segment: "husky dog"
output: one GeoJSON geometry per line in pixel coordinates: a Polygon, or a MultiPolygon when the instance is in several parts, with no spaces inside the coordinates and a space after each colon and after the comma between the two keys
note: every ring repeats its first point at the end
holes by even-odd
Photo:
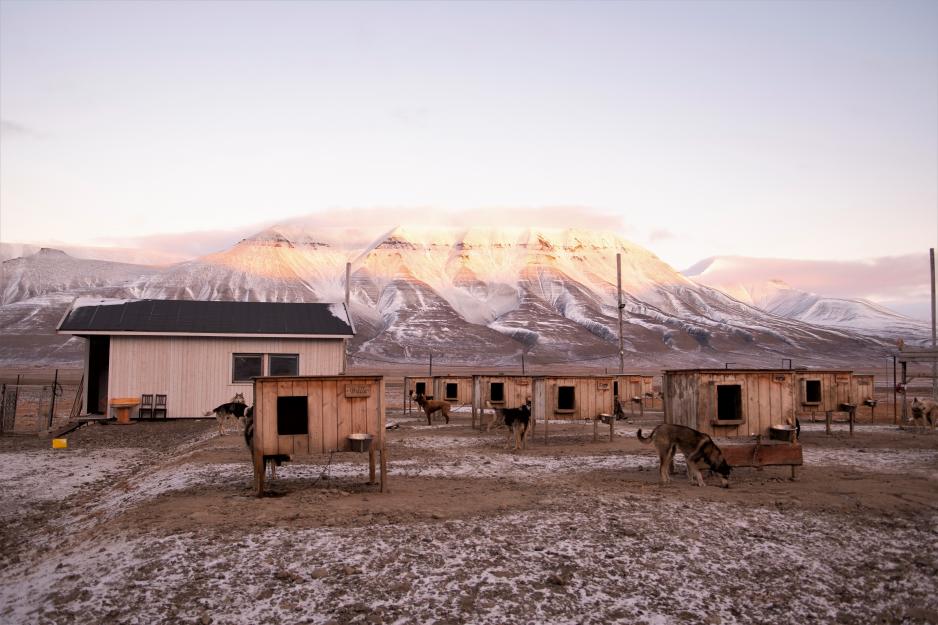
{"type": "Polygon", "coordinates": [[[431,415],[436,412],[440,412],[445,419],[447,424],[449,423],[449,411],[451,407],[451,403],[441,400],[428,400],[423,394],[419,393],[416,394],[411,390],[410,395],[413,399],[424,411],[428,421],[428,425],[432,424],[431,415]]]}
{"type": "Polygon", "coordinates": [[[503,422],[508,427],[508,437],[506,441],[506,450],[509,446],[513,435],[515,441],[514,450],[525,449],[526,435],[530,426],[531,406],[531,400],[529,397],[525,403],[520,408],[495,408],[488,400],[486,403],[488,407],[493,409],[493,414],[488,426],[487,431],[489,431],[496,420],[503,422]]]}
{"type": "Polygon", "coordinates": [[[924,429],[929,426],[933,429],[938,425],[938,403],[934,400],[925,398],[921,400],[915,397],[911,405],[911,420],[913,424],[920,424],[921,428],[924,429]]]}
{"type": "Polygon", "coordinates": [[[247,407],[243,394],[240,392],[234,396],[230,402],[222,404],[215,408],[204,413],[204,416],[215,416],[218,423],[219,435],[224,434],[224,424],[229,418],[233,419],[237,422],[241,422],[244,418],[247,407]]]}
{"type": "Polygon", "coordinates": [[[636,434],[642,444],[653,444],[658,451],[660,464],[659,471],[659,483],[668,483],[670,479],[669,472],[676,450],[680,450],[685,458],[688,476],[692,484],[704,487],[704,480],[698,465],[702,462],[713,471],[720,474],[723,488],[728,487],[728,479],[731,468],[726,462],[719,448],[708,435],[684,426],[669,424],[663,424],[656,427],[648,437],[643,437],[640,428],[636,434]]]}

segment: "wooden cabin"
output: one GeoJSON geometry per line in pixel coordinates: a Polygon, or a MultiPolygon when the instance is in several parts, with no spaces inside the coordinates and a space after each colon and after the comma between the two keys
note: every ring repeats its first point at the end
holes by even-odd
{"type": "Polygon", "coordinates": [[[817,370],[801,370],[794,370],[794,374],[796,415],[800,417],[842,410],[841,406],[845,404],[855,404],[857,388],[851,371],[817,370]]]}
{"type": "Polygon", "coordinates": [[[345,342],[355,334],[344,304],[257,302],[221,302],[178,300],[77,300],[58,325],[58,333],[78,336],[86,340],[84,414],[109,414],[113,398],[163,398],[162,418],[202,417],[206,411],[231,400],[236,393],[242,393],[248,405],[253,403],[253,378],[258,376],[337,375],[344,371],[345,342]]]}
{"type": "Polygon", "coordinates": [[[258,495],[263,494],[266,463],[273,459],[282,460],[300,456],[338,452],[360,451],[361,441],[368,440],[370,483],[374,483],[376,453],[381,455],[381,491],[385,490],[386,463],[385,440],[385,385],[383,376],[304,376],[299,377],[260,377],[254,379],[254,431],[252,451],[254,461],[255,483],[258,495]]]}

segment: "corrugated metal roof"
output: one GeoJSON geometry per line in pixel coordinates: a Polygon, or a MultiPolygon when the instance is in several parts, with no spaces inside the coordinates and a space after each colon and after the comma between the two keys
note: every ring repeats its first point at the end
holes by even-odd
{"type": "Polygon", "coordinates": [[[58,327],[59,332],[74,334],[90,333],[196,335],[243,335],[252,336],[305,335],[345,337],[355,334],[344,304],[170,300],[141,300],[86,302],[74,304],[58,327]]]}

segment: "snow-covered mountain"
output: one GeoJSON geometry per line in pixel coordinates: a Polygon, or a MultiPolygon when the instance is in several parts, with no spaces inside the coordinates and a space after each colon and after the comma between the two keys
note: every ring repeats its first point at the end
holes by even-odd
{"type": "Polygon", "coordinates": [[[778,268],[767,265],[760,276],[752,267],[760,262],[756,259],[723,257],[709,259],[684,272],[696,282],[719,290],[742,302],[775,315],[816,325],[850,331],[877,337],[901,338],[909,343],[930,336],[930,327],[928,323],[902,315],[862,298],[830,297],[794,288],[781,279],[772,277],[768,272],[778,268]]]}
{"type": "MultiPolygon", "coordinates": [[[[261,231],[224,251],[162,269],[108,263],[78,272],[95,280],[75,280],[75,260],[48,252],[13,261],[16,272],[3,271],[2,291],[11,295],[0,309],[0,327],[9,335],[49,334],[73,296],[96,296],[246,300],[257,301],[339,301],[345,296],[345,262],[352,262],[351,307],[358,333],[352,345],[353,363],[369,367],[381,362],[424,361],[431,351],[436,362],[502,367],[518,364],[523,353],[530,364],[561,363],[576,367],[617,365],[618,335],[615,254],[622,255],[623,329],[626,359],[630,367],[742,364],[781,365],[781,358],[793,358],[803,364],[873,362],[892,340],[878,336],[875,329],[861,333],[762,310],[763,301],[737,291],[733,296],[682,275],[647,250],[610,233],[572,229],[504,228],[439,229],[400,227],[370,239],[351,229],[308,229],[296,224],[261,231]],[[58,281],[43,278],[43,288],[34,283],[38,276],[58,275],[58,281]]],[[[791,314],[823,319],[818,310],[810,314],[793,309],[791,314]]],[[[10,350],[6,340],[0,343],[0,359],[10,350]]]]}

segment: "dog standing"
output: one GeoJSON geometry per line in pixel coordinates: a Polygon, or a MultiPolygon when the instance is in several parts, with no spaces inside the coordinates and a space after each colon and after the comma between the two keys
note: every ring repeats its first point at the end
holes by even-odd
{"type": "Polygon", "coordinates": [[[933,429],[938,425],[938,403],[934,400],[925,398],[921,400],[915,397],[910,407],[911,411],[911,420],[913,424],[919,424],[923,430],[929,426],[933,429]]]}
{"type": "Polygon", "coordinates": [[[436,412],[440,412],[445,419],[446,423],[449,424],[449,411],[451,407],[451,403],[441,400],[428,400],[423,394],[419,393],[416,394],[411,390],[410,395],[415,402],[424,410],[428,421],[428,425],[432,425],[431,415],[436,412]]]}
{"type": "Polygon", "coordinates": [[[219,435],[224,435],[224,423],[230,418],[239,423],[243,421],[247,407],[243,394],[240,392],[233,397],[231,401],[220,405],[212,410],[205,412],[203,416],[210,416],[214,415],[218,423],[219,435]]]}
{"type": "Polygon", "coordinates": [[[653,444],[658,451],[660,464],[659,471],[659,482],[663,484],[670,482],[669,471],[676,451],[680,450],[685,458],[688,476],[692,484],[704,487],[704,480],[698,464],[703,462],[713,471],[721,475],[723,488],[728,487],[728,479],[731,468],[726,462],[719,448],[708,435],[688,427],[671,424],[657,425],[649,437],[643,437],[640,428],[636,434],[642,444],[653,444]]]}
{"type": "Polygon", "coordinates": [[[500,419],[508,428],[508,437],[506,441],[506,450],[509,446],[513,435],[515,442],[514,450],[525,449],[526,437],[530,424],[531,408],[531,402],[530,397],[520,408],[495,408],[488,400],[486,403],[488,407],[493,409],[493,415],[486,431],[490,430],[496,419],[500,419]]]}

